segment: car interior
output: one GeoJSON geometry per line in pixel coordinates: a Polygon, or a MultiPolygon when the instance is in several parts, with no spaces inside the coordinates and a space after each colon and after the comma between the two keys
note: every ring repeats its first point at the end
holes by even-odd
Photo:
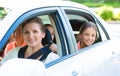
{"type": "MultiPolygon", "coordinates": [[[[52,38],[50,33],[48,29],[46,27],[46,34],[44,39],[43,37],[42,44],[45,46],[50,46],[52,44],[51,40],[52,38]]],[[[4,51],[6,47],[7,44],[13,41],[12,39],[14,38],[11,38],[13,34],[12,34],[6,43],[2,51],[0,52],[0,56],[3,57],[4,57],[4,51]]],[[[43,23],[44,24],[48,23],[52,25],[50,21],[49,19],[48,21],[48,16],[46,15],[44,16],[37,16],[40,17],[42,19],[43,23]],[[46,21],[47,21],[47,22],[46,23],[46,21]]],[[[53,41],[56,45],[56,39],[55,36],[53,41]]],[[[57,54],[58,54],[58,53],[57,52],[57,54]]]]}

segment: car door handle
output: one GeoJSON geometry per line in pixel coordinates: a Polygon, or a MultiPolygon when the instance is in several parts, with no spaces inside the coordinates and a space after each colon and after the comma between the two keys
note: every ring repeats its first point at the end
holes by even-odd
{"type": "Polygon", "coordinates": [[[116,56],[115,52],[112,52],[112,57],[114,58],[116,56]]]}
{"type": "Polygon", "coordinates": [[[111,58],[114,59],[115,59],[117,54],[114,52],[112,52],[112,54],[111,58]]]}
{"type": "Polygon", "coordinates": [[[78,76],[76,75],[80,74],[75,71],[73,71],[72,74],[72,76],[78,76]]]}

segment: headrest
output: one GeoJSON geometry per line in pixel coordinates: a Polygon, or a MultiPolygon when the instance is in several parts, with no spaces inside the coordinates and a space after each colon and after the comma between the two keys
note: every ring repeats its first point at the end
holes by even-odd
{"type": "Polygon", "coordinates": [[[50,46],[52,43],[52,37],[48,29],[46,28],[45,34],[46,34],[44,38],[42,40],[42,44],[45,46],[46,45],[50,46]]]}
{"type": "Polygon", "coordinates": [[[82,24],[86,22],[86,21],[75,19],[71,19],[69,20],[71,25],[73,29],[73,31],[79,31],[80,28],[82,24]]]}

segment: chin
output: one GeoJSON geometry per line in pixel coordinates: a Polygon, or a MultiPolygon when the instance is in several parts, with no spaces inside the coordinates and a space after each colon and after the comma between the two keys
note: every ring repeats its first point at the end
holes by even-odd
{"type": "Polygon", "coordinates": [[[93,44],[91,44],[86,44],[86,46],[89,46],[93,44]]]}
{"type": "Polygon", "coordinates": [[[35,47],[35,45],[27,45],[30,47],[35,47]]]}

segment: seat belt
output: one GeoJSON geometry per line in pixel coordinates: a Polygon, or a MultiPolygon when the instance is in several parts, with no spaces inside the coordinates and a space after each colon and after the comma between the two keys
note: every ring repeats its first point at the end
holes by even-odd
{"type": "MultiPolygon", "coordinates": [[[[42,48],[33,54],[26,58],[28,59],[36,59],[42,55],[42,57],[38,60],[42,61],[45,60],[48,55],[51,51],[48,46],[46,46],[42,48]]],[[[18,58],[25,58],[24,56],[25,52],[25,50],[26,50],[28,46],[24,46],[26,47],[23,47],[20,49],[18,54],[18,58]]]]}

